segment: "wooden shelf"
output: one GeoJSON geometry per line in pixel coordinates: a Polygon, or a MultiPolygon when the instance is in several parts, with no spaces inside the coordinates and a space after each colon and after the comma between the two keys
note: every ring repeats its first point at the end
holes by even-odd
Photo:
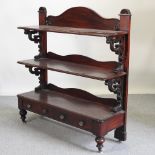
{"type": "Polygon", "coordinates": [[[19,113],[22,121],[26,123],[26,118],[27,110],[67,124],[90,132],[96,136],[95,140],[97,144],[98,151],[101,152],[105,140],[104,137],[107,133],[115,129],[114,137],[120,141],[125,141],[126,139],[127,102],[128,94],[128,74],[129,70],[130,36],[131,14],[130,10],[126,9],[121,10],[119,19],[115,18],[104,18],[91,9],[83,7],[75,7],[67,10],[58,16],[48,15],[46,8],[40,6],[39,13],[39,22],[38,26],[28,26],[18,27],[18,29],[23,29],[29,40],[38,44],[39,51],[38,55],[34,57],[34,59],[19,61],[18,62],[28,68],[31,73],[38,77],[39,81],[39,86],[33,91],[18,95],[18,107],[20,111],[19,113]],[[113,61],[101,62],[82,55],[71,55],[63,56],[55,54],[51,52],[47,52],[47,32],[65,33],[68,34],[84,35],[102,37],[106,37],[106,41],[110,46],[110,50],[114,52],[118,57],[118,61],[113,61]],[[115,98],[101,98],[93,95],[83,90],[73,88],[63,89],[48,83],[48,70],[89,78],[104,81],[110,92],[115,93],[115,98]]]}
{"type": "Polygon", "coordinates": [[[41,69],[46,69],[59,72],[85,77],[93,79],[102,80],[107,80],[120,77],[126,75],[126,73],[124,72],[115,72],[115,70],[118,66],[119,65],[118,63],[113,61],[105,62],[100,62],[81,55],[73,55],[63,56],[57,55],[53,53],[49,52],[48,54],[48,58],[41,58],[37,60],[31,59],[30,60],[18,61],[19,64],[22,64],[29,67],[37,67],[41,69]]]}
{"type": "MultiPolygon", "coordinates": [[[[78,89],[71,88],[65,89],[60,88],[55,86],[51,84],[49,84],[46,89],[42,89],[37,91],[33,91],[26,93],[18,95],[18,98],[21,98],[23,101],[23,105],[25,100],[26,105],[28,102],[29,104],[34,103],[35,106],[36,104],[47,105],[44,107],[48,107],[52,110],[53,108],[57,110],[61,110],[61,113],[69,112],[75,114],[88,118],[95,121],[102,122],[116,115],[124,113],[125,112],[121,111],[117,113],[112,112],[112,107],[118,103],[115,99],[107,98],[109,99],[104,98],[100,98],[93,95],[85,91],[78,89]]],[[[30,106],[33,107],[33,105],[30,106]]]]}
{"type": "Polygon", "coordinates": [[[57,26],[51,26],[45,25],[41,25],[39,26],[32,26],[18,27],[18,29],[30,30],[34,30],[40,32],[48,32],[65,33],[71,34],[84,35],[94,36],[103,37],[115,36],[119,36],[124,35],[129,33],[125,31],[121,31],[105,30],[96,29],[80,28],[67,27],[57,26]]]}

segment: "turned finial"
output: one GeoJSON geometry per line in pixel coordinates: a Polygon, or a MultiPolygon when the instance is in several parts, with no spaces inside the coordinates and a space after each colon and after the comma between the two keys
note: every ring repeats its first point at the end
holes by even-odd
{"type": "Polygon", "coordinates": [[[128,15],[129,16],[130,15],[131,17],[131,11],[128,9],[122,9],[120,13],[120,15],[128,15]]]}
{"type": "Polygon", "coordinates": [[[41,13],[46,13],[47,11],[45,7],[40,7],[38,12],[41,13]]]}

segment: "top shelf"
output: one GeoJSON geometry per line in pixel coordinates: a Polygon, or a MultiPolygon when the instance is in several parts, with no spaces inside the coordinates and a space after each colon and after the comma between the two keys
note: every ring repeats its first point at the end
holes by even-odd
{"type": "Polygon", "coordinates": [[[121,31],[105,30],[96,29],[82,28],[77,28],[69,27],[55,26],[41,25],[39,26],[30,26],[18,27],[18,29],[31,30],[37,31],[40,32],[49,32],[64,33],[71,34],[84,35],[93,36],[104,37],[117,36],[121,36],[129,33],[125,31],[121,31]]]}

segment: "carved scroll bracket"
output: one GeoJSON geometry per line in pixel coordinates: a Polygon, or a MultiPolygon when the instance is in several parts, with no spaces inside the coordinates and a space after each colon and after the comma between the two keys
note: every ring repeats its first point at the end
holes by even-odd
{"type": "Polygon", "coordinates": [[[118,55],[118,60],[119,64],[120,64],[116,70],[116,72],[123,71],[123,67],[124,69],[123,65],[124,57],[125,49],[124,45],[125,37],[123,36],[111,36],[106,38],[106,43],[111,45],[110,46],[111,51],[116,52],[114,53],[118,55]]]}
{"type": "Polygon", "coordinates": [[[42,69],[36,67],[26,66],[24,67],[28,68],[30,73],[36,75],[34,76],[38,76],[39,82],[39,86],[35,88],[36,91],[41,89],[45,87],[42,83],[41,80],[42,82],[42,76],[41,75],[43,71],[42,69]]]}
{"type": "Polygon", "coordinates": [[[107,85],[109,90],[115,94],[117,95],[117,104],[113,109],[114,112],[118,112],[118,111],[122,110],[123,104],[123,96],[122,92],[124,91],[122,91],[123,85],[123,80],[121,78],[117,78],[117,79],[106,80],[105,83],[105,85],[107,85]]]}
{"type": "Polygon", "coordinates": [[[36,60],[42,57],[41,52],[41,33],[37,31],[33,30],[26,30],[25,29],[24,34],[28,35],[29,40],[34,42],[34,43],[38,44],[39,51],[39,55],[38,55],[34,57],[36,60]]]}
{"type": "Polygon", "coordinates": [[[29,72],[32,74],[37,75],[35,76],[40,76],[41,72],[41,69],[27,66],[25,67],[29,68],[29,72]]]}
{"type": "Polygon", "coordinates": [[[24,34],[28,35],[29,40],[34,42],[35,43],[39,43],[41,39],[41,35],[37,33],[39,32],[32,30],[26,30],[25,29],[24,34]]]}

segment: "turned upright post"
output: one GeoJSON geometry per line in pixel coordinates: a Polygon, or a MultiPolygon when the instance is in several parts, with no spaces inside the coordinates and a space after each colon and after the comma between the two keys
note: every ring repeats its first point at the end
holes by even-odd
{"type": "MultiPolygon", "coordinates": [[[[39,32],[40,34],[40,46],[39,44],[40,53],[39,58],[43,58],[47,56],[47,32],[43,31],[45,32],[39,32]]],[[[39,12],[38,10],[39,14],[39,25],[46,25],[47,11],[45,7],[40,7],[39,12]]],[[[47,85],[48,81],[48,74],[47,70],[41,70],[40,79],[40,86],[43,87],[47,85]]]]}
{"type": "Polygon", "coordinates": [[[125,35],[125,49],[123,65],[124,71],[127,73],[123,80],[123,109],[125,112],[124,125],[116,129],[115,132],[114,137],[118,139],[120,141],[125,141],[127,137],[126,127],[127,119],[127,111],[128,95],[128,84],[129,68],[129,63],[130,47],[130,34],[131,18],[131,14],[130,10],[126,9],[123,9],[120,13],[120,30],[122,31],[126,31],[129,33],[125,35]]]}

